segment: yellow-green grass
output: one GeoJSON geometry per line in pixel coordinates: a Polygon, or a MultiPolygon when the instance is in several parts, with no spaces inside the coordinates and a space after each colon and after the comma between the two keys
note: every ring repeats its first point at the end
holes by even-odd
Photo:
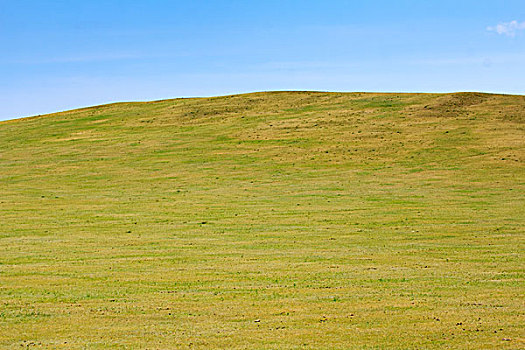
{"type": "Polygon", "coordinates": [[[0,348],[36,347],[74,349],[137,348],[378,349],[452,348],[456,349],[525,348],[524,288],[525,168],[525,96],[477,94],[402,94],[275,92],[221,97],[114,104],[0,123],[0,348]]]}

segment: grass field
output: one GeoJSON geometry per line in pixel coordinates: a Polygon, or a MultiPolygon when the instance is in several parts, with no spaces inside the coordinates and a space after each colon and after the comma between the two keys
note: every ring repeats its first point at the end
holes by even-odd
{"type": "Polygon", "coordinates": [[[525,97],[471,93],[447,94],[382,94],[358,93],[271,92],[221,97],[114,104],[0,123],[0,348],[94,349],[245,348],[270,349],[521,349],[525,348],[524,256],[525,202],[525,97]]]}

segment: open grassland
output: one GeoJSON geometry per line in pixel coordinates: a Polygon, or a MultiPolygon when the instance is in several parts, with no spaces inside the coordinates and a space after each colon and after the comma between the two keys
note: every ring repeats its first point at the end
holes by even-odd
{"type": "Polygon", "coordinates": [[[450,94],[395,94],[276,92],[209,98],[114,104],[0,123],[0,348],[34,347],[64,349],[142,348],[379,349],[453,348],[458,349],[525,349],[524,271],[525,187],[525,97],[470,93],[450,94]]]}

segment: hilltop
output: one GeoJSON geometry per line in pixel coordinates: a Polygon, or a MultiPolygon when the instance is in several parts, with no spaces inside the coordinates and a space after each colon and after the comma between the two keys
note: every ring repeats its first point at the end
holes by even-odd
{"type": "Polygon", "coordinates": [[[0,348],[36,345],[46,348],[304,348],[524,348],[522,296],[524,291],[523,233],[525,228],[525,96],[474,93],[426,94],[295,92],[268,92],[228,96],[111,104],[0,123],[0,348]]]}

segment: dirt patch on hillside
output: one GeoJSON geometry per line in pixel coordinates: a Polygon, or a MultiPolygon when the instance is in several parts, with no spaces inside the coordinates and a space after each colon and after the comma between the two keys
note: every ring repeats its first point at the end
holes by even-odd
{"type": "Polygon", "coordinates": [[[453,117],[457,117],[461,115],[468,115],[470,107],[481,104],[491,98],[491,95],[482,93],[474,93],[466,92],[464,93],[458,93],[442,95],[432,100],[432,102],[424,105],[411,106],[406,108],[406,112],[410,112],[422,117],[443,117],[448,118],[453,117]]]}

